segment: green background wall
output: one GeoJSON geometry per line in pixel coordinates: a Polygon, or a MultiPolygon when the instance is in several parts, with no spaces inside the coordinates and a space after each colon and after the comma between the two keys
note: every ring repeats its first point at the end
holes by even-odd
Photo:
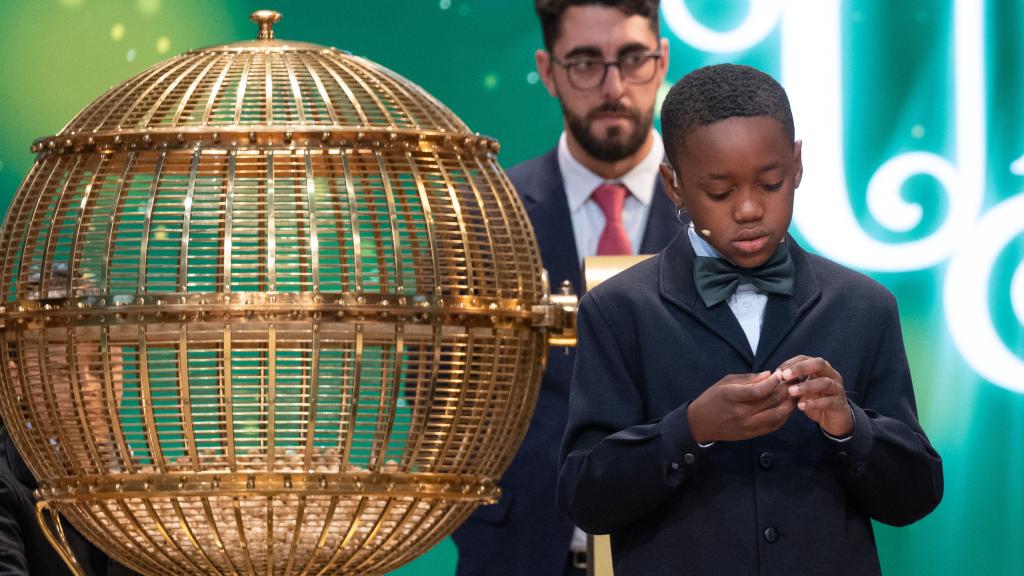
{"type": "MultiPolygon", "coordinates": [[[[945,461],[946,497],[933,515],[905,529],[878,526],[878,540],[885,572],[891,575],[1024,574],[1019,538],[1024,532],[1024,196],[1021,179],[1024,174],[1024,59],[1024,1],[943,0],[758,2],[742,0],[663,0],[663,32],[671,43],[669,82],[700,65],[728,60],[758,66],[783,80],[793,99],[799,137],[804,137],[806,174],[793,231],[809,248],[866,271],[898,296],[922,422],[945,461]],[[729,46],[730,32],[749,25],[753,36],[729,46]],[[680,17],[691,13],[698,28],[686,31],[680,17]],[[909,208],[903,223],[889,221],[909,208]],[[868,200],[871,187],[879,188],[874,202],[868,200]]],[[[53,134],[106,89],[164,59],[188,49],[255,37],[247,14],[260,7],[283,11],[277,37],[335,46],[380,62],[423,86],[461,116],[472,129],[500,139],[505,167],[548,150],[561,130],[560,112],[534,73],[533,52],[542,43],[530,0],[359,0],[323,2],[224,0],[4,0],[0,5],[0,212],[4,212],[33,159],[27,148],[36,137],[53,134]]],[[[455,548],[449,539],[395,575],[445,575],[454,573],[455,548]]]]}

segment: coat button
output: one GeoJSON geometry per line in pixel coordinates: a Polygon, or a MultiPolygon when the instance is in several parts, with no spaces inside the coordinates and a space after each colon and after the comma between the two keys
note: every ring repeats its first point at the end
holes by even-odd
{"type": "Polygon", "coordinates": [[[678,462],[671,462],[670,466],[672,470],[677,470],[681,467],[680,466],[678,462]]]}
{"type": "Polygon", "coordinates": [[[778,534],[776,528],[772,526],[766,527],[763,532],[763,536],[766,542],[772,544],[776,542],[778,538],[778,534]]]}
{"type": "Polygon", "coordinates": [[[695,456],[691,453],[685,453],[683,457],[684,463],[688,465],[694,463],[695,461],[695,456]]]}
{"type": "Polygon", "coordinates": [[[763,469],[768,470],[772,468],[774,464],[774,457],[772,453],[768,451],[766,451],[760,454],[759,460],[759,464],[763,469]]]}
{"type": "Polygon", "coordinates": [[[863,462],[856,462],[850,466],[849,471],[852,476],[861,476],[864,472],[865,466],[863,462]]]}

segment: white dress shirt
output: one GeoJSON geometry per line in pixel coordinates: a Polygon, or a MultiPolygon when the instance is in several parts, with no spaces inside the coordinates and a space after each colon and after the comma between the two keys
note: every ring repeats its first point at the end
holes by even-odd
{"type": "Polygon", "coordinates": [[[659,133],[653,130],[654,140],[651,149],[638,165],[617,180],[609,181],[592,172],[571,155],[568,147],[566,133],[562,133],[558,146],[558,161],[569,206],[578,258],[581,267],[585,257],[596,255],[599,239],[605,224],[605,217],[599,205],[590,196],[598,186],[607,182],[622,183],[630,192],[623,206],[622,219],[631,243],[632,254],[638,254],[643,238],[653,199],[656,180],[660,178],[659,167],[664,157],[664,147],[659,133]]]}

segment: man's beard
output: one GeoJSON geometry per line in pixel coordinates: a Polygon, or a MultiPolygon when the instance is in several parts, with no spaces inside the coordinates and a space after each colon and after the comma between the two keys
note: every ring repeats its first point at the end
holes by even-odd
{"type": "Polygon", "coordinates": [[[616,162],[628,158],[638,151],[646,141],[653,119],[653,107],[645,113],[617,104],[607,103],[592,110],[584,117],[575,116],[562,105],[563,113],[567,121],[569,131],[587,154],[600,162],[616,162]],[[609,112],[614,113],[625,113],[633,119],[634,127],[630,133],[624,133],[619,127],[610,128],[604,137],[599,137],[592,134],[590,128],[596,115],[609,112]]]}

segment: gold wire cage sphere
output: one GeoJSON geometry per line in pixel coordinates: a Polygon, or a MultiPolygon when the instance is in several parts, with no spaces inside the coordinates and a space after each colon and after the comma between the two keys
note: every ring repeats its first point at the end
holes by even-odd
{"type": "Polygon", "coordinates": [[[453,113],[415,84],[372,62],[335,49],[273,39],[274,12],[258,12],[261,39],[186,52],[115,86],[75,117],[60,133],[34,143],[37,160],[15,196],[0,234],[0,343],[7,357],[0,367],[0,404],[9,432],[40,484],[40,518],[51,526],[58,512],[112,557],[146,574],[379,574],[415,558],[454,529],[478,505],[499,495],[494,482],[508,465],[527,427],[535,403],[552,315],[536,242],[522,206],[496,160],[497,142],[472,133],[453,113]]]}

